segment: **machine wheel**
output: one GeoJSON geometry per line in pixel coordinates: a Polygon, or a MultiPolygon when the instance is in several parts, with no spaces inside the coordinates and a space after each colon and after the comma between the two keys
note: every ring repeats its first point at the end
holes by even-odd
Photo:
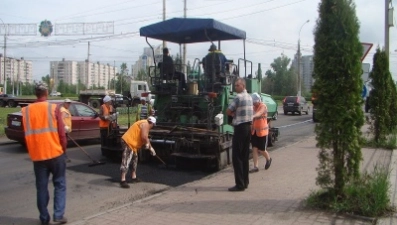
{"type": "Polygon", "coordinates": [[[275,120],[279,119],[278,118],[278,112],[276,110],[275,114],[274,114],[272,119],[275,120]]]}
{"type": "Polygon", "coordinates": [[[276,138],[274,133],[273,132],[269,132],[268,137],[268,144],[267,142],[268,146],[269,147],[270,147],[274,146],[275,140],[276,138]]]}
{"type": "Polygon", "coordinates": [[[5,103],[4,100],[0,100],[0,107],[5,107],[5,103]]]}
{"type": "Polygon", "coordinates": [[[101,148],[101,155],[105,157],[108,157],[109,153],[109,151],[103,148],[101,148]]]}
{"type": "Polygon", "coordinates": [[[91,106],[96,109],[100,107],[100,103],[99,100],[92,100],[91,102],[91,106]]]}
{"type": "Polygon", "coordinates": [[[13,100],[9,100],[8,102],[8,106],[14,108],[15,106],[16,108],[18,104],[14,101],[13,100]]]}

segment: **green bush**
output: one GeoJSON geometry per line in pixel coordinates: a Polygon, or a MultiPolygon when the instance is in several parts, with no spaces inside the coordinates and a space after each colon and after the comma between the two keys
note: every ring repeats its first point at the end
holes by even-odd
{"type": "Polygon", "coordinates": [[[364,137],[362,137],[362,146],[366,146],[378,148],[383,148],[393,150],[393,149],[397,149],[397,128],[394,128],[394,129],[391,134],[386,135],[385,139],[383,140],[376,141],[374,138],[367,139],[364,137]]]}
{"type": "Polygon", "coordinates": [[[374,217],[386,216],[395,211],[395,209],[391,204],[390,198],[388,192],[390,185],[389,179],[390,171],[383,167],[375,166],[371,174],[366,172],[360,177],[350,181],[346,185],[343,192],[345,196],[336,196],[334,189],[324,189],[314,192],[312,192],[305,202],[307,207],[312,208],[330,210],[339,213],[347,213],[361,216],[374,217]]]}

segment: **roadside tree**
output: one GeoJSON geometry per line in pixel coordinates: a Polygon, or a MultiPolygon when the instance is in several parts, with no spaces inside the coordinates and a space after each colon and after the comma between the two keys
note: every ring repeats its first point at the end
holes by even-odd
{"type": "Polygon", "coordinates": [[[397,119],[394,115],[397,109],[397,99],[396,88],[392,79],[391,74],[389,70],[389,60],[387,55],[384,50],[382,50],[378,47],[374,56],[373,61],[373,67],[371,72],[369,76],[371,79],[371,84],[373,88],[371,91],[371,96],[369,100],[371,120],[371,130],[374,135],[374,141],[378,144],[385,142],[388,135],[393,132],[396,127],[397,123],[397,119]]]}
{"type": "Polygon", "coordinates": [[[273,95],[295,95],[297,91],[296,82],[296,78],[294,78],[292,69],[287,67],[291,61],[288,57],[282,54],[282,56],[275,59],[274,58],[274,62],[270,65],[271,69],[267,70],[265,73],[266,77],[263,79],[262,86],[262,90],[266,93],[273,95]]]}
{"type": "Polygon", "coordinates": [[[317,184],[331,192],[335,196],[343,196],[345,184],[352,178],[359,177],[359,168],[362,155],[360,143],[361,129],[364,122],[361,93],[362,89],[361,68],[361,63],[360,59],[363,51],[359,38],[359,23],[356,15],[355,4],[350,0],[324,0],[319,3],[319,16],[315,30],[314,61],[314,67],[313,76],[315,80],[313,90],[317,95],[317,110],[316,114],[320,122],[315,127],[317,145],[320,149],[319,158],[318,175],[316,179],[317,184]]]}

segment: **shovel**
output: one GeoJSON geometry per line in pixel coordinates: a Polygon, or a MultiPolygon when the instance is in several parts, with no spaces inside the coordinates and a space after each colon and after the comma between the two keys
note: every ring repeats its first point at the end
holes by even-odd
{"type": "Polygon", "coordinates": [[[107,162],[102,162],[94,159],[78,144],[75,140],[68,135],[66,136],[78,147],[79,147],[80,150],[84,152],[87,157],[93,162],[87,166],[91,167],[99,165],[102,165],[106,163],[107,162]]]}

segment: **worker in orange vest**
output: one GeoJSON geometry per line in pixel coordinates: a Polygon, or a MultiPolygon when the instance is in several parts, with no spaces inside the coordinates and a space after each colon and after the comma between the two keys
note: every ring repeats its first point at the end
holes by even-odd
{"type": "Polygon", "coordinates": [[[136,177],[136,173],[138,160],[138,152],[143,146],[147,151],[148,149],[153,157],[157,154],[151,145],[148,137],[150,128],[151,129],[156,125],[156,118],[149,115],[148,119],[140,120],[136,122],[126,131],[122,137],[121,143],[123,151],[122,156],[122,161],[120,169],[121,171],[121,179],[120,186],[123,188],[130,188],[126,180],[126,175],[129,168],[131,165],[131,174],[133,183],[140,182],[140,180],[136,177]]]}
{"type": "MultiPolygon", "coordinates": [[[[67,98],[68,99],[65,99],[63,104],[60,106],[60,110],[62,115],[63,123],[64,121],[66,135],[67,135],[72,132],[72,116],[69,110],[69,108],[71,104],[72,101],[71,100],[67,98]]],[[[66,162],[71,162],[70,158],[67,155],[65,151],[66,162]]]]}
{"type": "Polygon", "coordinates": [[[109,131],[109,127],[112,120],[112,114],[114,113],[114,109],[112,105],[112,100],[110,96],[106,95],[103,99],[103,103],[100,108],[99,113],[99,119],[100,117],[99,124],[100,132],[101,144],[102,146],[106,146],[107,144],[107,138],[109,131]]]}
{"type": "Polygon", "coordinates": [[[267,105],[262,102],[260,97],[258,93],[253,93],[252,95],[254,115],[253,116],[253,121],[251,135],[251,143],[252,147],[253,157],[254,168],[250,170],[251,173],[259,171],[258,162],[258,151],[262,154],[266,160],[265,169],[266,171],[270,167],[272,160],[267,150],[267,144],[269,131],[269,127],[267,121],[267,105]]]}
{"type": "Polygon", "coordinates": [[[48,97],[48,87],[46,83],[40,82],[35,85],[35,94],[37,98],[36,102],[22,108],[23,124],[26,144],[30,157],[33,162],[36,180],[37,198],[37,205],[40,215],[41,225],[49,224],[51,218],[47,208],[49,200],[49,194],[48,187],[49,175],[52,174],[52,180],[54,187],[54,204],[53,221],[62,224],[67,223],[67,219],[64,216],[66,201],[66,177],[65,173],[66,169],[65,155],[67,140],[65,134],[65,129],[60,110],[57,106],[46,101],[48,97]]]}

